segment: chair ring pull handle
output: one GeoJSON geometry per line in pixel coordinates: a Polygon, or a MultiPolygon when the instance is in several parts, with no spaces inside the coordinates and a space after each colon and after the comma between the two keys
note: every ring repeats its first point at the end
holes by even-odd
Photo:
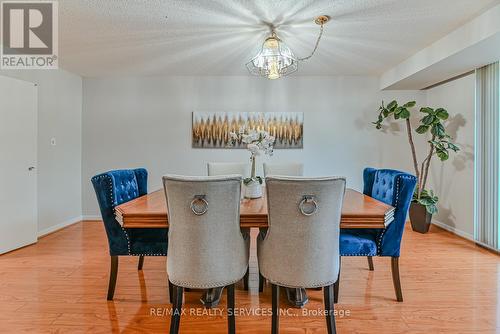
{"type": "Polygon", "coordinates": [[[318,205],[315,199],[315,195],[304,195],[303,198],[299,204],[299,209],[301,213],[305,216],[311,216],[315,214],[318,208],[318,205]]]}
{"type": "Polygon", "coordinates": [[[204,215],[208,210],[208,203],[206,199],[205,200],[206,195],[195,195],[193,200],[191,202],[190,207],[193,213],[198,216],[204,215]]]}

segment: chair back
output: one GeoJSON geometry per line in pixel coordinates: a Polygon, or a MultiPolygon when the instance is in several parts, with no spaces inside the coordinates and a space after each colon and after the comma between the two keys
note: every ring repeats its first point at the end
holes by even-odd
{"type": "Polygon", "coordinates": [[[244,239],[240,231],[240,206],[241,176],[237,175],[221,176],[197,177],[167,175],[163,177],[163,182],[167,201],[169,226],[167,272],[170,280],[173,284],[183,287],[205,289],[226,286],[237,282],[244,276],[248,266],[248,241],[244,239]]]}
{"type": "Polygon", "coordinates": [[[116,206],[129,201],[143,195],[147,194],[147,184],[148,172],[143,168],[138,169],[116,170],[103,173],[95,176],[91,179],[97,198],[108,239],[110,255],[124,255],[129,253],[128,236],[121,226],[116,220],[114,210],[116,206]]]}
{"type": "Polygon", "coordinates": [[[240,175],[244,178],[249,177],[250,173],[250,167],[248,163],[231,163],[215,162],[207,163],[208,174],[209,176],[232,175],[240,175]]]}
{"type": "Polygon", "coordinates": [[[277,163],[273,164],[265,163],[263,165],[264,172],[264,176],[274,175],[289,176],[303,176],[303,163],[277,163]]]}
{"type": "Polygon", "coordinates": [[[364,181],[364,194],[365,194],[392,206],[395,208],[394,219],[388,227],[382,231],[378,237],[379,255],[384,256],[392,256],[396,257],[400,255],[400,246],[409,207],[411,203],[417,180],[415,176],[398,170],[366,168],[363,173],[364,181]]]}
{"type": "Polygon", "coordinates": [[[339,177],[305,178],[276,176],[266,178],[266,185],[268,205],[268,219],[269,227],[266,237],[258,243],[258,258],[260,270],[263,276],[279,286],[308,288],[325,286],[336,283],[339,271],[339,237],[341,212],[345,189],[345,178],[339,177]]]}

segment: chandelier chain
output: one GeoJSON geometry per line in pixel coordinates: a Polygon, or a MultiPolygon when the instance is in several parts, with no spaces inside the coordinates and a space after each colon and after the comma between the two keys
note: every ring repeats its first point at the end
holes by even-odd
{"type": "Polygon", "coordinates": [[[317,40],[313,49],[310,55],[306,57],[302,58],[298,58],[299,61],[305,61],[311,58],[315,53],[319,45],[319,43],[323,33],[323,29],[324,25],[322,23],[320,26],[320,32],[318,36],[317,40]]]}

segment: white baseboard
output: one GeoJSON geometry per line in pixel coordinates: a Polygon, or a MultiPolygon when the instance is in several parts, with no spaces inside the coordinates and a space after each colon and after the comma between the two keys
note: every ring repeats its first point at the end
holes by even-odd
{"type": "Polygon", "coordinates": [[[82,221],[83,217],[82,216],[79,216],[72,218],[58,224],[52,226],[48,228],[38,231],[38,238],[42,237],[53,232],[63,228],[79,222],[82,221]]]}
{"type": "Polygon", "coordinates": [[[478,245],[482,247],[486,248],[497,253],[500,251],[488,245],[474,239],[474,236],[468,233],[455,229],[455,228],[441,222],[437,221],[432,221],[432,224],[437,226],[452,233],[453,233],[458,236],[473,242],[478,245]]]}
{"type": "Polygon", "coordinates": [[[433,220],[432,223],[432,224],[437,226],[443,229],[453,233],[463,238],[471,241],[476,242],[474,239],[474,236],[466,232],[459,230],[454,227],[448,225],[438,221],[433,220]]]}
{"type": "Polygon", "coordinates": [[[101,215],[83,215],[82,218],[82,220],[87,221],[102,220],[102,219],[101,215]]]}

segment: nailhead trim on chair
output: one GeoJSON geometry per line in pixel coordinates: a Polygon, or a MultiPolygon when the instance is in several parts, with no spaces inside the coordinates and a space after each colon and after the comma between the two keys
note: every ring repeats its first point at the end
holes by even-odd
{"type": "Polygon", "coordinates": [[[241,281],[244,277],[246,273],[246,268],[245,271],[241,274],[241,278],[237,280],[226,281],[222,282],[208,282],[207,284],[197,285],[191,285],[190,283],[186,282],[178,281],[169,279],[171,283],[178,286],[185,287],[193,289],[204,289],[213,288],[214,286],[218,287],[222,287],[230,285],[241,281]]]}
{"type": "Polygon", "coordinates": [[[340,256],[377,256],[377,254],[373,255],[374,254],[370,254],[366,253],[368,254],[340,254],[340,256]]]}
{"type": "MultiPolygon", "coordinates": [[[[160,253],[150,253],[146,254],[142,253],[134,253],[134,254],[131,252],[130,239],[128,234],[126,230],[120,224],[120,226],[126,237],[127,241],[128,255],[135,256],[166,256],[166,254],[160,253]]],[[[112,179],[109,175],[105,174],[106,175],[101,175],[93,178],[93,179],[102,178],[106,177],[109,181],[109,194],[111,202],[113,206],[113,214],[116,214],[115,209],[116,205],[115,200],[113,193],[113,183],[112,179]]]]}
{"type": "MultiPolygon", "coordinates": [[[[299,284],[299,287],[303,287],[312,288],[328,286],[334,284],[337,280],[336,278],[335,280],[323,282],[320,282],[312,284],[299,284]]],[[[288,286],[284,283],[283,283],[269,279],[273,284],[286,287],[288,286]]]]}
{"type": "MultiPolygon", "coordinates": [[[[112,205],[113,205],[113,214],[116,215],[115,208],[117,204],[116,202],[115,204],[115,200],[113,192],[113,183],[112,178],[108,175],[106,175],[109,181],[109,193],[112,205]]],[[[127,241],[128,255],[131,255],[130,240],[128,234],[124,228],[120,225],[120,226],[126,237],[127,241]]]]}
{"type": "MultiPolygon", "coordinates": [[[[396,186],[396,198],[394,206],[397,207],[399,202],[399,191],[401,179],[412,179],[415,177],[411,176],[399,175],[398,177],[397,175],[396,186]]],[[[381,251],[381,245],[383,237],[386,231],[386,229],[383,229],[383,230],[378,238],[377,247],[377,255],[380,255],[381,251]]]]}
{"type": "MultiPolygon", "coordinates": [[[[345,255],[341,254],[341,256],[379,256],[381,252],[381,245],[383,238],[384,235],[386,231],[385,227],[380,234],[377,239],[377,253],[376,255],[364,254],[351,254],[345,255]]],[[[401,179],[412,179],[413,177],[406,176],[402,175],[398,175],[400,176],[397,176],[396,185],[396,199],[394,204],[396,208],[397,207],[399,200],[399,193],[400,183],[401,179]]]]}
{"type": "MultiPolygon", "coordinates": [[[[398,206],[399,198],[399,194],[400,182],[402,178],[406,178],[405,177],[400,175],[401,176],[397,176],[396,185],[396,198],[394,203],[394,207],[396,207],[398,206]]],[[[386,231],[386,228],[384,228],[380,234],[377,241],[377,255],[378,257],[381,253],[381,245],[384,235],[386,231]]]]}

